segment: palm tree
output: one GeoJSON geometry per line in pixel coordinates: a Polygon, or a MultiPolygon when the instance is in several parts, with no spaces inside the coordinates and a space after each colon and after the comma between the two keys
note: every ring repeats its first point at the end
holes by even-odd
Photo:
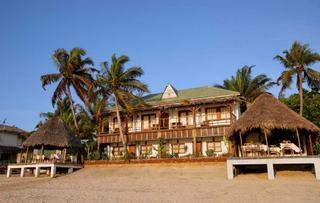
{"type": "Polygon", "coordinates": [[[140,77],[145,73],[141,67],[132,67],[125,70],[124,66],[129,60],[128,56],[122,55],[118,58],[114,53],[111,58],[111,63],[110,67],[106,61],[101,64],[102,69],[102,73],[97,77],[97,83],[101,90],[103,90],[104,94],[110,94],[114,99],[114,103],[116,112],[117,120],[119,127],[119,132],[123,145],[126,151],[126,140],[122,129],[120,113],[120,108],[123,112],[124,110],[131,111],[137,103],[137,100],[140,104],[142,101],[139,95],[141,95],[145,92],[149,92],[147,85],[136,78],[140,77]]]}
{"type": "Polygon", "coordinates": [[[89,102],[89,93],[93,87],[93,79],[91,74],[96,70],[92,68],[93,62],[90,58],[82,58],[86,53],[84,49],[78,48],[74,48],[69,52],[64,49],[57,49],[54,54],[53,57],[59,72],[57,73],[42,75],[41,80],[43,88],[52,83],[58,83],[51,100],[53,107],[56,103],[57,99],[61,99],[64,94],[69,100],[71,105],[70,106],[72,113],[75,126],[78,128],[78,125],[76,119],[72,96],[70,88],[72,86],[81,100],[86,104],[90,103],[89,102]]]}
{"type": "Polygon", "coordinates": [[[318,89],[319,91],[320,85],[320,73],[315,70],[310,68],[310,66],[320,60],[320,56],[318,53],[314,52],[310,49],[308,44],[301,44],[296,41],[292,45],[290,49],[283,51],[284,56],[276,55],[275,58],[277,60],[285,67],[285,69],[277,80],[278,85],[281,85],[281,89],[278,97],[283,97],[284,90],[290,87],[293,81],[294,74],[295,76],[296,74],[297,86],[299,92],[300,108],[300,116],[303,112],[303,88],[302,86],[303,82],[307,81],[308,86],[313,89],[318,89]]]}
{"type": "Polygon", "coordinates": [[[226,89],[239,92],[241,96],[243,96],[247,102],[251,102],[258,96],[272,86],[273,84],[272,80],[265,75],[266,74],[261,74],[256,76],[252,78],[252,68],[255,66],[248,66],[246,65],[239,69],[238,69],[235,76],[231,76],[231,78],[223,80],[223,85],[214,85],[217,87],[226,89]]]}

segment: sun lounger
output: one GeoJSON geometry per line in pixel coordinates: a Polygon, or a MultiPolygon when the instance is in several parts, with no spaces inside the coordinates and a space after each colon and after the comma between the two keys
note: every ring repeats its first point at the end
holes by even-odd
{"type": "Polygon", "coordinates": [[[297,153],[301,153],[302,151],[300,148],[293,143],[287,142],[282,142],[284,143],[280,143],[280,147],[282,152],[284,152],[286,150],[291,150],[293,152],[297,153]]]}

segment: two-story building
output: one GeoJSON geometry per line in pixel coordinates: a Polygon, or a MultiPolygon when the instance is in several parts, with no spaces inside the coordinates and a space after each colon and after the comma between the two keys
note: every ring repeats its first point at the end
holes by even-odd
{"type": "Polygon", "coordinates": [[[21,150],[21,145],[23,141],[26,137],[27,133],[23,130],[14,126],[10,126],[2,124],[0,124],[0,162],[16,162],[18,152],[22,151],[21,150]]]}
{"type": "MultiPolygon", "coordinates": [[[[138,157],[157,157],[159,150],[157,140],[161,139],[165,147],[166,153],[181,157],[188,156],[192,154],[196,154],[206,156],[209,152],[219,155],[225,154],[232,150],[231,142],[226,137],[228,129],[231,123],[240,117],[240,102],[239,93],[211,86],[186,89],[182,90],[176,90],[173,86],[169,84],[162,93],[146,95],[142,98],[148,106],[137,110],[129,114],[121,115],[123,128],[125,132],[128,145],[128,151],[138,157]]],[[[105,151],[111,158],[121,156],[124,150],[121,139],[119,135],[119,127],[115,111],[111,110],[109,117],[109,125],[104,132],[98,135],[98,143],[101,149],[105,151]]]]}

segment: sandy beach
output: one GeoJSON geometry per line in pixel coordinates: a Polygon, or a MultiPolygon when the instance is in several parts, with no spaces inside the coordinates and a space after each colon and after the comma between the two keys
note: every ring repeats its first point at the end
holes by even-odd
{"type": "Polygon", "coordinates": [[[235,180],[231,181],[226,180],[226,169],[225,163],[194,163],[192,164],[168,164],[162,165],[158,164],[140,165],[115,165],[100,167],[92,167],[83,169],[68,175],[62,175],[53,179],[43,176],[39,178],[27,177],[21,178],[17,176],[8,179],[3,175],[0,176],[0,202],[83,202],[87,201],[94,202],[193,202],[293,202],[320,202],[320,182],[316,181],[313,174],[307,171],[279,171],[274,181],[268,181],[265,173],[246,174],[237,176],[235,180]]]}

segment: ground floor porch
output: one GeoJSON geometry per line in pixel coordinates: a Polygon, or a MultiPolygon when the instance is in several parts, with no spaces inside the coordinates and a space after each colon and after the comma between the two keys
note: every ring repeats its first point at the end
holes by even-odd
{"type": "MultiPolygon", "coordinates": [[[[128,143],[127,151],[136,158],[159,158],[174,157],[178,158],[187,157],[192,155],[203,156],[221,156],[225,154],[229,153],[230,143],[222,136],[217,137],[196,138],[192,139],[177,139],[146,141],[134,142],[128,143]]],[[[109,159],[115,159],[123,157],[124,149],[122,143],[111,143],[109,144],[101,145],[102,152],[106,153],[109,159]]]]}
{"type": "Polygon", "coordinates": [[[237,173],[237,166],[241,166],[264,165],[267,167],[268,179],[272,181],[275,177],[275,173],[274,166],[277,165],[287,165],[291,164],[293,165],[310,164],[314,166],[315,176],[317,180],[320,180],[320,157],[318,156],[295,156],[291,157],[279,157],[249,158],[231,157],[227,159],[227,179],[232,180],[237,173]]]}
{"type": "Polygon", "coordinates": [[[45,163],[38,163],[18,164],[9,164],[7,167],[7,178],[8,178],[12,175],[12,171],[15,169],[21,170],[20,171],[20,177],[24,177],[27,170],[34,174],[35,177],[39,177],[40,173],[43,171],[48,175],[50,175],[50,177],[55,177],[57,169],[59,168],[63,168],[68,170],[68,173],[72,173],[74,169],[81,169],[83,166],[79,164],[64,163],[59,163],[49,162],[45,163]]]}

